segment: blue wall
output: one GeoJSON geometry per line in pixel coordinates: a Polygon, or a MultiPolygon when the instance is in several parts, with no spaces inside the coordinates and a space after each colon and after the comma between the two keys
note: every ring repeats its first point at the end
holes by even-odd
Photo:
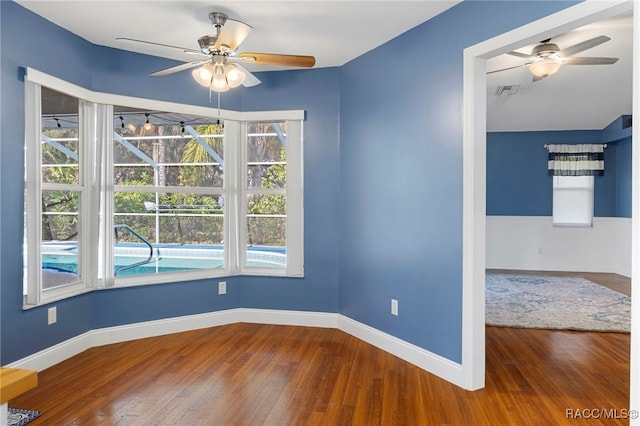
{"type": "Polygon", "coordinates": [[[6,364],[94,328],[239,307],[251,307],[338,312],[452,360],[461,361],[462,247],[462,49],[568,6],[575,2],[465,2],[340,68],[260,74],[263,85],[222,94],[223,108],[243,110],[300,108],[307,111],[305,129],[305,279],[230,277],[227,297],[213,297],[216,279],[99,291],[57,302],[59,322],[46,326],[46,306],[21,311],[22,261],[21,255],[23,204],[24,85],[19,70],[26,65],[94,90],[208,106],[208,95],[185,72],[161,79],[148,77],[148,73],[175,64],[171,61],[92,45],[11,2],[1,1],[1,73],[2,93],[0,119],[1,186],[0,251],[1,364],[6,364]],[[400,317],[390,317],[390,297],[399,299],[400,317]]]}
{"type": "Polygon", "coordinates": [[[632,158],[631,115],[623,115],[613,122],[602,131],[603,135],[603,141],[613,143],[615,150],[615,217],[626,217],[630,218],[632,214],[631,200],[632,194],[632,158]]]}
{"type": "Polygon", "coordinates": [[[595,177],[594,200],[594,216],[599,217],[631,217],[631,144],[630,129],[622,130],[619,119],[603,130],[577,131],[496,132],[487,133],[487,187],[486,210],[488,215],[535,216],[552,216],[552,177],[547,174],[548,151],[544,148],[544,144],[553,144],[608,143],[605,153],[605,175],[595,177]],[[614,129],[620,126],[620,131],[614,129]]]}
{"type": "Polygon", "coordinates": [[[340,311],[347,316],[398,337],[457,362],[461,362],[462,278],[462,96],[463,49],[567,6],[565,2],[482,2],[464,2],[342,67],[340,155],[341,169],[340,213],[341,218],[340,311]],[[398,298],[400,316],[390,315],[390,298],[398,298]]]}
{"type": "Polygon", "coordinates": [[[2,34],[0,49],[1,108],[0,131],[0,204],[0,287],[1,364],[5,364],[79,334],[92,328],[92,297],[87,295],[70,299],[59,305],[59,323],[47,328],[47,314],[45,306],[22,312],[22,247],[24,152],[24,86],[20,67],[31,65],[83,86],[91,86],[90,68],[92,61],[89,43],[27,12],[15,3],[2,1],[0,5],[2,9],[0,30],[2,34]]]}
{"type": "Polygon", "coordinates": [[[631,137],[627,137],[615,144],[616,152],[616,187],[615,189],[616,195],[615,217],[632,217],[631,195],[632,191],[632,141],[631,137]]]}
{"type": "Polygon", "coordinates": [[[240,307],[256,307],[337,312],[338,260],[339,244],[337,208],[339,169],[339,70],[335,68],[258,74],[264,84],[252,89],[241,88],[222,94],[222,107],[235,110],[280,109],[305,109],[307,114],[304,125],[305,147],[305,279],[228,277],[228,295],[216,297],[217,279],[97,291],[57,302],[58,323],[47,327],[47,305],[22,311],[22,251],[15,249],[22,246],[23,185],[20,177],[24,175],[23,162],[24,126],[24,86],[21,67],[29,66],[92,90],[210,107],[208,92],[194,82],[189,73],[180,73],[164,78],[149,78],[148,73],[176,64],[170,60],[92,45],[38,17],[12,2],[1,3],[2,59],[1,160],[1,257],[0,320],[1,364],[9,363],[89,330],[97,328],[240,307]],[[35,51],[23,46],[40,46],[35,51]],[[20,44],[9,40],[24,40],[20,44]]]}

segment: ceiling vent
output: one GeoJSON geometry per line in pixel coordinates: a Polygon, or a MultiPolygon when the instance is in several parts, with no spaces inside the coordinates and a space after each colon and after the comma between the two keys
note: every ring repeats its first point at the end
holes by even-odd
{"type": "Polygon", "coordinates": [[[520,85],[508,85],[504,86],[498,86],[495,92],[496,97],[497,96],[510,95],[515,95],[518,91],[520,85]]]}

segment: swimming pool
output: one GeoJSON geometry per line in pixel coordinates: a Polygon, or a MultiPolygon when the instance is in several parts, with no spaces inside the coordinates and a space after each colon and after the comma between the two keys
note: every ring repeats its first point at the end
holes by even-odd
{"type": "MultiPolygon", "coordinates": [[[[114,271],[117,276],[151,274],[191,271],[206,269],[219,269],[224,268],[224,248],[219,245],[164,245],[154,246],[153,256],[148,261],[149,249],[144,246],[136,244],[123,244],[114,247],[114,271]]],[[[78,273],[78,258],[75,244],[60,243],[43,244],[42,257],[42,268],[63,272],[78,273]]],[[[247,248],[247,266],[254,268],[276,268],[281,269],[286,267],[286,251],[284,247],[252,246],[247,248]]]]}

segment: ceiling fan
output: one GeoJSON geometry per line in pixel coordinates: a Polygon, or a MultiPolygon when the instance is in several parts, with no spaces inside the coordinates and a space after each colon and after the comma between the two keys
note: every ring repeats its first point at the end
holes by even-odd
{"type": "Polygon", "coordinates": [[[203,36],[198,39],[199,50],[122,37],[116,39],[178,49],[188,53],[206,57],[152,73],[151,76],[161,77],[192,68],[201,67],[192,71],[193,78],[200,84],[216,92],[223,92],[242,84],[246,87],[250,87],[260,84],[260,80],[244,68],[240,63],[249,63],[263,65],[275,65],[305,67],[313,67],[316,59],[312,56],[260,53],[236,52],[239,46],[245,39],[253,27],[241,21],[229,18],[226,14],[219,12],[211,12],[208,16],[216,30],[216,34],[203,36]]]}
{"type": "Polygon", "coordinates": [[[539,45],[535,46],[529,55],[515,51],[509,52],[507,54],[528,60],[524,64],[488,72],[488,74],[524,67],[528,67],[533,76],[534,83],[557,72],[562,65],[603,65],[612,64],[618,61],[618,58],[596,57],[572,57],[576,54],[604,43],[610,40],[608,36],[601,35],[596,37],[586,40],[562,49],[555,43],[551,43],[551,39],[542,40],[539,45]]]}

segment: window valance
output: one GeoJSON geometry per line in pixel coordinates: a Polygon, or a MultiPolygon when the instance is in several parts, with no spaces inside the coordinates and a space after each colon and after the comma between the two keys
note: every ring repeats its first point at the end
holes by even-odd
{"type": "Polygon", "coordinates": [[[600,176],[604,175],[604,154],[605,144],[551,144],[544,147],[548,149],[548,174],[551,176],[600,176]]]}

